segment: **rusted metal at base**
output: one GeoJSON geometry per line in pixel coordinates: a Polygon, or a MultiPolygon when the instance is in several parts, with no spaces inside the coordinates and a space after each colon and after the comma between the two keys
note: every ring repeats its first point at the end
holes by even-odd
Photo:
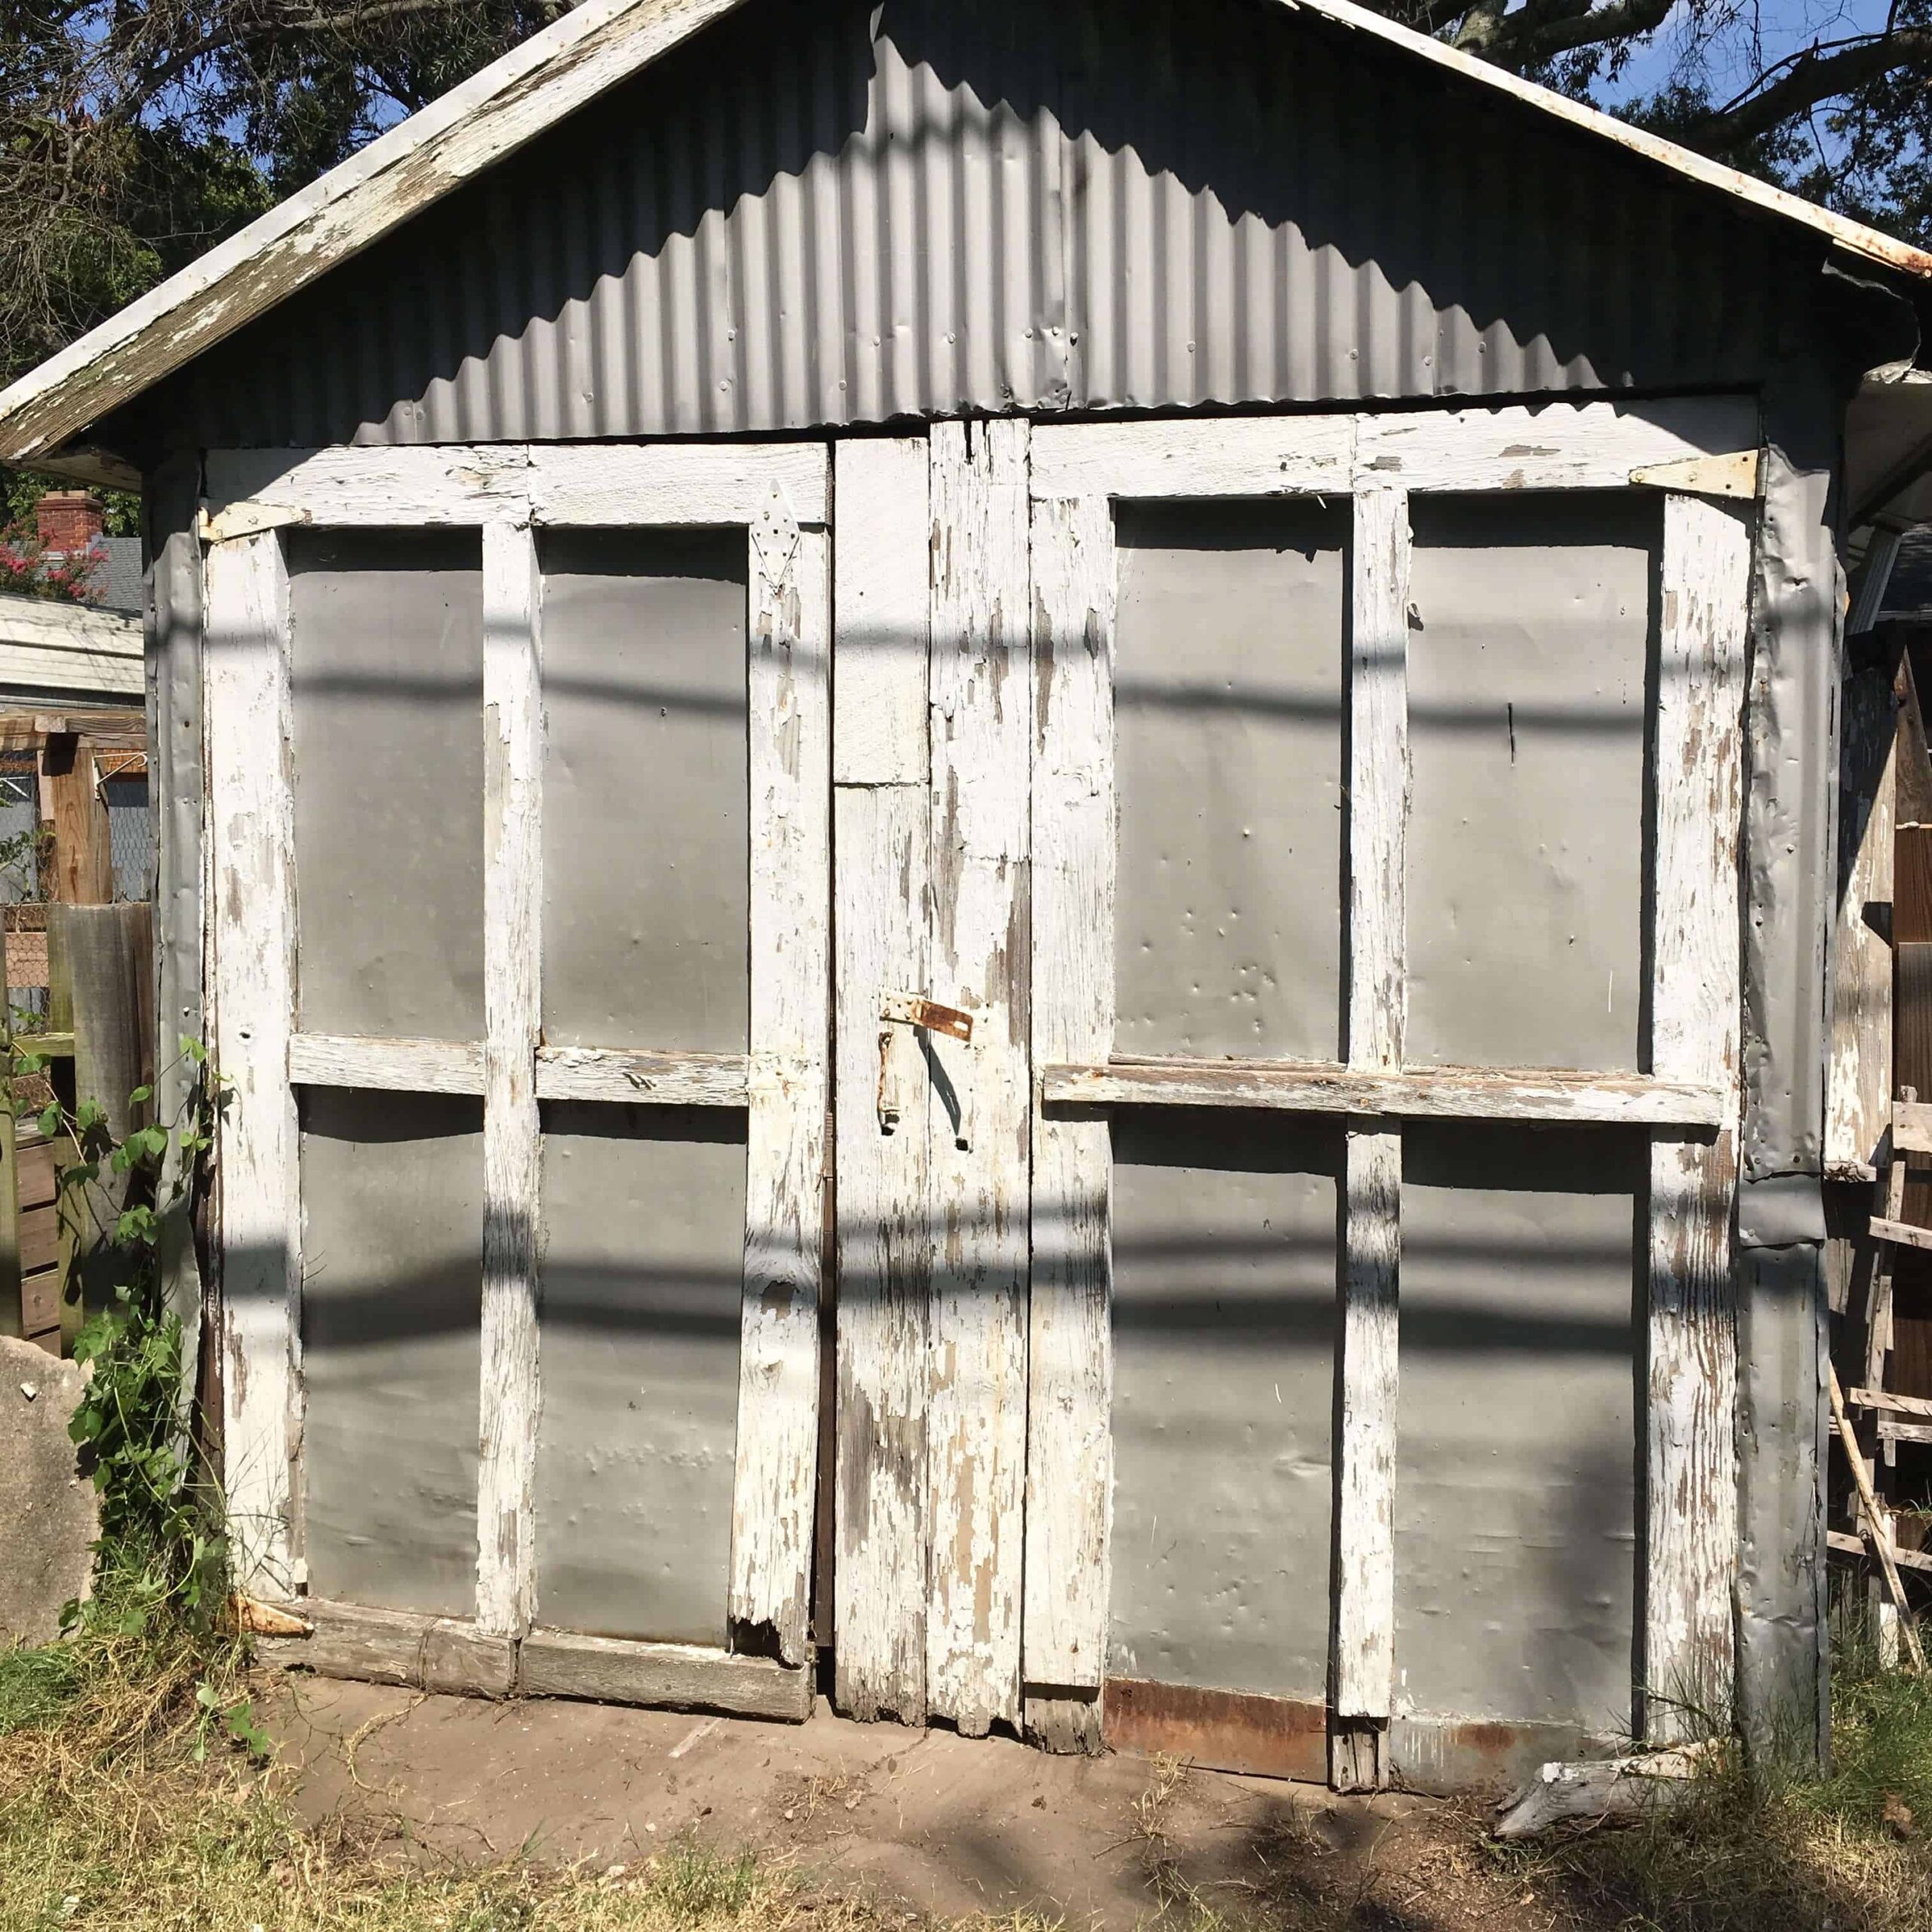
{"type": "Polygon", "coordinates": [[[1119,1752],[1173,1754],[1201,1767],[1321,1783],[1328,1779],[1327,1712],[1324,1703],[1109,1677],[1105,1684],[1103,1724],[1107,1746],[1119,1752]]]}
{"type": "Polygon", "coordinates": [[[1435,1795],[1515,1788],[1536,1776],[1545,1763],[1609,1758],[1629,1748],[1629,1740],[1560,1724],[1469,1720],[1410,1715],[1396,1717],[1389,1725],[1387,1742],[1391,1783],[1401,1789],[1435,1795]]]}
{"type": "Polygon", "coordinates": [[[1563,1724],[1398,1715],[1386,1724],[1358,1719],[1338,1734],[1331,1750],[1329,1716],[1323,1703],[1109,1677],[1104,1687],[1104,1737],[1109,1749],[1125,1752],[1171,1754],[1201,1767],[1367,1791],[1390,1787],[1439,1795],[1514,1789],[1534,1777],[1545,1763],[1611,1758],[1629,1747],[1629,1739],[1563,1724]]]}

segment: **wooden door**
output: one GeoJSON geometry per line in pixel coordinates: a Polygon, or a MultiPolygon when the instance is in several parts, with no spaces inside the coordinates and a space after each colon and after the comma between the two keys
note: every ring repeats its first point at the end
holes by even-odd
{"type": "Polygon", "coordinates": [[[404,1655],[413,1679],[804,1715],[811,1697],[808,1632],[829,1039],[829,783],[828,453],[801,446],[357,450],[212,457],[207,561],[216,1058],[235,1086],[220,1147],[227,1488],[246,1586],[307,1606],[353,1652],[404,1655]],[[648,1360],[714,1331],[727,1377],[699,1443],[632,1442],[639,1411],[681,1398],[648,1360]],[[674,1254],[668,1281],[651,1279],[648,1238],[683,1215],[718,1268],[701,1280],[674,1254]],[[682,1469],[706,1459],[718,1473],[671,1532],[652,1513],[682,1469]],[[438,1247],[420,1279],[382,1279],[383,1229],[438,1247]],[[438,1472],[405,1501],[363,1497],[420,1451],[438,1472]],[[702,1170],[734,1224],[688,1211],[677,1177],[702,1170]],[[731,930],[680,934],[681,906],[707,892],[731,930]],[[386,1409],[355,1424],[338,1390],[386,1386],[386,1409]],[[680,798],[675,774],[709,764],[717,798],[680,798]],[[413,703],[434,731],[402,745],[391,712],[413,703]],[[432,1345],[444,1365],[432,1400],[410,1379],[432,1345]],[[629,1397],[596,1359],[629,1352],[629,1397]]]}
{"type": "MultiPolygon", "coordinates": [[[[1734,1379],[1728,1231],[1739,1091],[1737,898],[1743,647],[1756,427],[1749,405],[1718,402],[1084,426],[937,425],[927,437],[841,443],[836,454],[834,776],[838,1306],[835,1522],[837,1700],[854,1715],[1017,1727],[1057,1749],[1153,1741],[1176,1710],[1227,1761],[1371,1786],[1460,1750],[1455,1712],[1416,1703],[1396,1656],[1397,1327],[1406,1122],[1575,1124],[1634,1133],[1644,1317],[1623,1351],[1641,1352],[1644,1545],[1632,1678],[1658,1691],[1620,1720],[1672,1728],[1671,1685],[1725,1694],[1734,1507],[1727,1476],[1734,1379]],[[1611,900],[1623,909],[1601,1025],[1555,1008],[1459,1051],[1430,1017],[1438,979],[1459,971],[1434,906],[1410,910],[1412,733],[1457,728],[1454,699],[1411,700],[1409,653],[1432,597],[1412,576],[1418,503],[1491,541],[1484,505],[1557,502],[1656,525],[1635,599],[1638,669],[1614,703],[1631,847],[1611,900]],[[1211,1593],[1247,1660],[1221,1675],[1132,1653],[1114,1580],[1164,1534],[1142,1511],[1125,1551],[1115,1536],[1116,1447],[1135,1398],[1115,1388],[1115,1352],[1128,1333],[1160,1377],[1207,1335],[1242,1383],[1201,1424],[1254,1437],[1245,1402],[1312,1417],[1308,1454],[1254,1481],[1238,1563],[1272,1580],[1274,1622],[1250,1601],[1245,1573],[1218,1581],[1171,1562],[1160,1588],[1211,1593]],[[1202,1194],[1245,1168],[1281,1177],[1266,1241],[1300,1243],[1308,1308],[1242,1340],[1242,1271],[1183,1243],[1161,1265],[1198,1278],[1213,1315],[1186,1334],[1165,1309],[1115,1298],[1116,1174],[1179,1134],[1202,1194]],[[1152,705],[1227,724],[1171,785],[1174,826],[1201,820],[1188,787],[1218,798],[1241,893],[1209,903],[1127,795],[1166,753],[1132,721],[1152,705]],[[1118,660],[1122,595],[1175,640],[1158,691],[1118,660]],[[1152,601],[1122,561],[1161,548],[1164,519],[1211,563],[1152,601]],[[1238,921],[1273,924],[1264,968],[1249,972],[1226,936],[1238,921]],[[1247,629],[1210,611],[1237,579],[1260,601],[1247,629]],[[1303,736],[1238,735],[1254,718],[1300,721],[1303,736]],[[1135,910],[1118,890],[1124,863],[1154,883],[1135,910]]],[[[1555,662],[1521,735],[1561,728],[1596,670],[1555,662]]],[[[1518,720],[1507,692],[1480,725],[1513,758],[1518,720]]],[[[1424,851],[1454,829],[1431,802],[1424,851]]]]}

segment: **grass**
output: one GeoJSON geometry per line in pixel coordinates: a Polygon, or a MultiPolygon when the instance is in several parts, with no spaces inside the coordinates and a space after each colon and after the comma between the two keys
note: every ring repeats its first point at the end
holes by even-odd
{"type": "MultiPolygon", "coordinates": [[[[50,1649],[0,1654],[0,1932],[112,1927],[121,1932],[909,1932],[919,1921],[882,1905],[817,1892],[781,1863],[681,1844],[630,1865],[558,1869],[521,1857],[483,1866],[438,1857],[379,1820],[306,1825],[294,1813],[287,1780],[257,1756],[243,1657],[235,1645],[165,1629],[116,1635],[109,1617],[50,1649]]],[[[1932,1684],[1878,1671],[1862,1648],[1844,1646],[1835,1681],[1835,1763],[1825,1780],[1772,1767],[1754,1780],[1728,1765],[1700,1780],[1681,1809],[1623,1829],[1583,1828],[1529,1847],[1494,1845],[1478,1815],[1442,1812],[1417,1862],[1390,1872],[1343,1869],[1334,1847],[1290,1835],[1270,1850],[1275,1884],[1210,1899],[1183,1880],[1168,1834],[1183,1767],[1158,1760],[1127,1826],[1148,1863],[1154,1914],[1165,1932],[1415,1932],[1569,1927],[1586,1932],[1921,1932],[1932,1927],[1932,1684]],[[1431,1876],[1430,1860],[1472,1879],[1463,1909],[1431,1876]]],[[[1056,1932],[1036,1918],[964,1921],[958,1932],[1056,1932]]]]}
{"type": "Polygon", "coordinates": [[[263,1769],[216,1718],[243,1693],[238,1655],[205,1656],[189,1646],[115,1644],[85,1637],[74,1644],[0,1655],[0,1927],[8,1932],[113,1927],[116,1932],[185,1932],[206,1927],[254,1932],[787,1932],[809,1921],[815,1932],[884,1932],[896,1922],[859,1907],[831,1905],[749,1857],[725,1857],[681,1844],[637,1866],[555,1871],[517,1860],[485,1869],[397,1854],[394,1837],[347,1823],[312,1829],[297,1819],[279,1775],[263,1769]]]}
{"type": "Polygon", "coordinates": [[[1584,1925],[1638,1932],[1921,1932],[1932,1926],[1932,1681],[1878,1669],[1872,1646],[1857,1629],[1840,1634],[1834,1653],[1832,1766],[1826,1777],[1774,1758],[1749,1777],[1737,1761],[1718,1764],[1693,1786],[1682,1806],[1624,1829],[1580,1829],[1564,1838],[1491,1854],[1584,1925]]]}

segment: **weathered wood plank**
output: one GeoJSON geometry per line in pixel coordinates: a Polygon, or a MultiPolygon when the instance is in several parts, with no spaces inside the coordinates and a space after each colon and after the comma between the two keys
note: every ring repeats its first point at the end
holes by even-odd
{"type": "Polygon", "coordinates": [[[1894,1152],[1932,1153],[1932,1103],[1903,1100],[1893,1103],[1891,1116],[1894,1152]]]}
{"type": "Polygon", "coordinates": [[[300,522],[342,526],[480,525],[494,520],[521,521],[529,515],[529,451],[525,445],[482,446],[339,446],[318,451],[257,450],[211,451],[207,456],[206,516],[216,534],[228,528],[242,534],[300,522]]]}
{"type": "Polygon", "coordinates": [[[288,1078],[296,1084],[352,1089],[479,1096],[485,1092],[484,1049],[475,1043],[330,1035],[297,1032],[290,1039],[288,1059],[288,1078]]]}
{"type": "Polygon", "coordinates": [[[1923,1249],[1932,1249],[1932,1229],[1885,1217],[1872,1217],[1867,1226],[1870,1239],[1923,1249]]]}
{"type": "Polygon", "coordinates": [[[836,447],[838,517],[834,531],[836,662],[833,749],[835,781],[841,784],[925,783],[929,771],[927,673],[930,593],[928,456],[924,438],[843,441],[836,447]]]}
{"type": "Polygon", "coordinates": [[[1366,1120],[1351,1124],[1346,1135],[1342,1294],[1341,1398],[1336,1453],[1337,1519],[1331,1780],[1342,1789],[1378,1789],[1388,1780],[1385,1728],[1392,1709],[1394,1661],[1393,1528],[1397,1412],[1401,1136],[1366,1120]]]}
{"type": "Polygon", "coordinates": [[[840,1709],[866,1719],[888,1712],[912,1724],[925,1718],[928,1508],[926,1419],[931,1249],[924,1068],[912,1029],[880,1018],[884,998],[898,989],[926,984],[930,801],[924,784],[839,788],[835,795],[838,879],[837,1191],[838,1256],[835,1617],[836,1696],[840,1709]]]}
{"type": "Polygon", "coordinates": [[[1402,1065],[1405,1011],[1405,835],[1410,784],[1407,715],[1407,648],[1411,546],[1407,494],[1400,488],[1379,487],[1361,491],[1355,498],[1352,566],[1349,686],[1349,801],[1347,833],[1349,980],[1346,1005],[1348,1062],[1358,1072],[1392,1072],[1402,1065]]]}
{"type": "MultiPolygon", "coordinates": [[[[1346,1134],[1340,1281],[1341,1308],[1340,1395],[1334,1472],[1337,1521],[1331,1780],[1340,1789],[1379,1789],[1389,1779],[1386,1730],[1393,1692],[1394,1567],[1392,1549],[1395,1451],[1401,1137],[1380,1118],[1367,1114],[1351,1119],[1346,1134]]],[[[1405,833],[1409,789],[1407,704],[1407,619],[1411,547],[1407,493],[1379,485],[1355,494],[1352,550],[1347,907],[1349,974],[1346,1000],[1347,1054],[1351,1070],[1389,1078],[1401,1066],[1405,1015],[1405,833]]]]}
{"type": "Polygon", "coordinates": [[[810,1671],[700,1646],[621,1641],[539,1629],[526,1636],[518,1650],[518,1694],[703,1711],[801,1723],[811,1714],[812,1690],[810,1671]]]}
{"type": "Polygon", "coordinates": [[[1031,438],[1030,491],[1035,500],[1278,496],[1348,491],[1354,450],[1354,423],[1346,416],[1256,417],[1198,422],[1177,420],[1040,426],[1031,438]]]}
{"type": "Polygon", "coordinates": [[[1401,1118],[1496,1119],[1555,1123],[1710,1127],[1726,1116],[1727,1098],[1718,1086],[1641,1076],[1436,1067],[1398,1072],[1358,1071],[1333,1063],[1192,1061],[1176,1057],[1118,1059],[1092,1065],[1049,1064],[1041,1069],[1044,1099],[1049,1106],[1147,1105],[1271,1109],[1342,1115],[1379,1114],[1401,1118]]]}
{"type": "Polygon", "coordinates": [[[1901,1395],[1880,1389],[1854,1387],[1844,1392],[1844,1400],[1850,1407],[1892,1412],[1904,1416],[1917,1416],[1932,1419],[1932,1398],[1901,1395]]]}
{"type": "MultiPolygon", "coordinates": [[[[1731,1583],[1737,1558],[1734,1440],[1737,1361],[1730,1226],[1737,1175],[1737,1128],[1727,1121],[1710,1140],[1660,1134],[1652,1145],[1650,1184],[1647,1548],[1644,1577],[1643,1732],[1654,1742],[1679,1740],[1703,1721],[1727,1722],[1734,1664],[1731,1583]]],[[[1657,802],[1651,1063],[1659,1077],[1713,1084],[1735,1093],[1739,1080],[1741,981],[1736,880],[1742,809],[1742,724],[1750,535],[1746,512],[1719,502],[1673,495],[1665,502],[1661,632],[1654,793],[1657,802]]]]}
{"type": "Polygon", "coordinates": [[[1890,676],[1881,666],[1854,675],[1844,685],[1841,742],[1838,897],[1833,929],[1824,1158],[1829,1171],[1869,1175],[1885,1128],[1892,1088],[1892,964],[1890,927],[1897,780],[1897,704],[1890,676]]]}
{"type": "MultiPolygon", "coordinates": [[[[1029,1733],[1057,1747],[1101,1748],[1099,1701],[1053,1697],[1056,1689],[1099,1690],[1104,1664],[1109,1589],[1112,1467],[1109,1124],[1103,1118],[1041,1115],[1033,1121],[1023,1672],[1029,1733]]],[[[1034,771],[1032,937],[1032,1046],[1035,1063],[1108,1054],[1115,1026],[1113,942],[1115,860],[1112,646],[1115,571],[1112,505],[1102,496],[1036,503],[1032,533],[1038,748],[1034,771]]]]}
{"type": "Polygon", "coordinates": [[[922,1035],[932,1072],[928,1112],[936,1238],[931,1315],[933,1366],[928,1426],[931,1546],[928,1707],[971,1735],[1020,1718],[1020,1609],[1026,1441],[1026,1337],[1030,1115],[1026,976],[1032,701],[1026,423],[936,425],[931,440],[932,589],[931,659],[932,996],[975,1016],[972,1042],[922,1035]]]}
{"type": "Polygon", "coordinates": [[[741,1637],[772,1645],[786,1664],[803,1663],[808,1641],[809,1583],[817,1463],[824,1138],[829,1099],[830,720],[829,687],[829,547],[823,531],[798,530],[776,494],[750,536],[749,681],[751,1062],[747,1123],[747,1209],[729,1613],[741,1637]]]}
{"type": "Polygon", "coordinates": [[[257,1647],[263,1660],[337,1678],[398,1685],[445,1694],[506,1697],[515,1687],[516,1646],[513,1639],[466,1621],[301,1598],[285,1604],[288,1614],[310,1626],[309,1635],[257,1638],[257,1647]]]}
{"type": "Polygon", "coordinates": [[[540,1100],[604,1101],[634,1104],[743,1106],[749,1094],[749,1059],[743,1054],[546,1047],[539,1049],[537,1059],[537,1093],[540,1100]]]}
{"type": "Polygon", "coordinates": [[[771,444],[635,443],[532,445],[528,453],[527,484],[532,517],[538,524],[603,526],[752,525],[763,514],[774,489],[782,494],[796,523],[817,526],[827,521],[830,477],[827,450],[823,443],[771,444]]]}
{"type": "Polygon", "coordinates": [[[210,793],[214,1060],[232,1087],[219,1131],[218,1224],[220,1248],[225,1497],[239,1587],[265,1599],[291,1595],[300,1575],[294,1455],[300,1432],[300,1212],[296,1103],[286,1069],[294,1018],[296,927],[287,576],[279,538],[272,533],[214,546],[207,557],[206,735],[210,793]]]}
{"type": "Polygon", "coordinates": [[[1708,455],[1755,451],[1760,441],[1757,407],[1748,397],[1712,397],[1657,401],[1558,402],[1496,408],[1416,411],[1363,417],[1358,425],[1355,473],[1358,487],[1386,481],[1414,491],[1481,491],[1629,488],[1635,470],[1708,455]]]}
{"type": "Polygon", "coordinates": [[[490,523],[483,530],[485,758],[485,988],[484,1204],[477,1620],[485,1630],[516,1636],[529,1626],[535,1603],[534,1487],[539,1389],[537,1251],[541,1158],[534,1057],[540,1033],[541,799],[540,581],[536,546],[528,525],[490,523]]]}
{"type": "MultiPolygon", "coordinates": [[[[1867,1561],[1871,1555],[1862,1537],[1847,1532],[1832,1531],[1827,1532],[1827,1546],[1829,1554],[1867,1561]]],[[[1932,1553],[1907,1549],[1894,1545],[1890,1551],[1895,1565],[1901,1570],[1909,1569],[1932,1574],[1932,1553]]]]}

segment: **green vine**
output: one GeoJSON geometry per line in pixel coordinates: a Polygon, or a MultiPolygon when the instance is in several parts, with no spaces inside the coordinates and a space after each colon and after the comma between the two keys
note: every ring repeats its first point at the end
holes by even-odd
{"type": "MultiPolygon", "coordinates": [[[[170,1238],[189,1239],[193,1210],[205,1185],[214,1123],[224,1101],[224,1084],[198,1040],[183,1038],[179,1064],[192,1070],[176,1117],[114,1135],[105,1108],[88,1097],[71,1111],[57,1098],[38,1111],[41,1134],[64,1150],[56,1176],[62,1222],[78,1230],[72,1274],[63,1295],[86,1292],[89,1307],[72,1353],[92,1371],[69,1427],[101,1500],[93,1595],[66,1606],[62,1623],[71,1638],[159,1641],[186,1637],[214,1651],[224,1632],[230,1589],[229,1554],[217,1484],[195,1447],[183,1398],[184,1338],[180,1318],[168,1305],[165,1251],[170,1238]]],[[[257,1754],[266,1747],[248,1700],[226,1694],[232,1670],[211,1667],[195,1687],[199,1749],[218,1730],[257,1754]]],[[[48,1060],[11,1029],[4,1039],[15,1094],[22,1082],[45,1081],[48,1060]]],[[[131,1117],[152,1104],[154,1089],[143,1085],[129,1096],[131,1117]]]]}

